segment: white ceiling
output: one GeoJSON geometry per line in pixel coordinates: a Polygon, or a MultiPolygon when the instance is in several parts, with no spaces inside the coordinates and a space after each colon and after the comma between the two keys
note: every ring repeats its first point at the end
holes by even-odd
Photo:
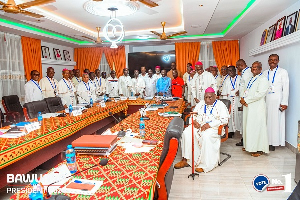
{"type": "MultiPolygon", "coordinates": [[[[154,30],[160,33],[162,32],[161,21],[166,21],[166,33],[169,34],[184,30],[188,32],[186,35],[193,35],[193,37],[169,40],[165,42],[184,41],[191,41],[207,39],[211,40],[230,39],[239,39],[271,18],[281,11],[289,7],[299,0],[257,0],[226,35],[217,37],[206,36],[198,37],[196,35],[216,33],[222,32],[236,16],[240,14],[250,0],[152,0],[159,4],[159,7],[150,8],[140,3],[136,3],[138,8],[137,12],[127,16],[118,16],[118,10],[116,15],[122,22],[125,28],[125,39],[136,39],[140,36],[147,35],[152,38],[156,38],[156,36],[149,31],[154,30]]],[[[82,35],[97,38],[96,26],[104,27],[110,16],[99,16],[88,13],[83,7],[88,0],[56,0],[56,2],[46,5],[37,7],[33,7],[27,10],[46,16],[39,21],[34,18],[18,14],[11,14],[0,11],[0,18],[8,19],[12,21],[20,22],[66,36],[80,40],[88,41],[80,36],[82,35]]],[[[75,47],[80,45],[76,43],[32,31],[27,30],[2,23],[0,23],[0,30],[42,39],[47,41],[75,47]]],[[[165,43],[158,40],[144,41],[131,41],[133,40],[124,43],[141,45],[150,44],[165,43]]],[[[117,1],[123,3],[127,0],[103,0],[112,2],[117,1]]],[[[17,4],[27,2],[27,0],[15,0],[17,4]]]]}

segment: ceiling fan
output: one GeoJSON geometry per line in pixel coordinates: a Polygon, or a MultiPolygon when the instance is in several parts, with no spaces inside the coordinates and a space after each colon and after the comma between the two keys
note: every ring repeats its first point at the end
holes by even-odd
{"type": "MultiPolygon", "coordinates": [[[[155,7],[159,5],[151,0],[128,0],[131,1],[139,1],[139,2],[148,6],[152,8],[153,7],[155,7]]],[[[102,0],[92,0],[95,1],[104,1],[102,0]]]]}
{"type": "Polygon", "coordinates": [[[98,36],[96,40],[93,39],[85,36],[80,36],[82,37],[92,41],[97,44],[102,44],[102,41],[100,37],[100,33],[101,27],[96,27],[98,34],[98,36]]]}
{"type": "Polygon", "coordinates": [[[169,35],[166,35],[165,31],[164,33],[164,29],[166,22],[161,22],[161,24],[163,28],[163,33],[161,34],[155,31],[151,31],[152,33],[160,37],[161,40],[172,39],[171,37],[177,36],[180,35],[188,33],[185,31],[183,31],[169,35]]]}
{"type": "Polygon", "coordinates": [[[23,14],[28,15],[32,17],[38,18],[45,17],[42,15],[38,14],[24,10],[23,9],[29,8],[29,7],[41,5],[43,4],[55,2],[55,0],[36,0],[24,3],[17,5],[16,4],[14,0],[8,0],[7,3],[0,1],[0,5],[2,5],[2,9],[1,7],[0,10],[3,10],[4,12],[16,14],[20,13],[23,14]]]}

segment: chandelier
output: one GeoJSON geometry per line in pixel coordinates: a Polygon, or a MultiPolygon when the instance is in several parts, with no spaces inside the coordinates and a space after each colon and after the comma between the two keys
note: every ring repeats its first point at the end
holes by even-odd
{"type": "Polygon", "coordinates": [[[118,9],[119,8],[112,7],[107,9],[112,12],[111,18],[106,24],[104,27],[103,32],[104,36],[111,44],[110,48],[118,48],[117,43],[121,42],[123,39],[125,34],[123,25],[120,20],[116,18],[116,12],[118,9]]]}

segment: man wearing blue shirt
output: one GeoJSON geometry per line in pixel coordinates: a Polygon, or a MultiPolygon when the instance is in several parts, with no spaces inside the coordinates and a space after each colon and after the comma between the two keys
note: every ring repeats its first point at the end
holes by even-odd
{"type": "Polygon", "coordinates": [[[157,82],[156,86],[157,92],[159,96],[171,96],[170,90],[171,86],[171,80],[170,78],[166,76],[166,70],[162,70],[161,73],[162,77],[157,80],[157,82]]]}

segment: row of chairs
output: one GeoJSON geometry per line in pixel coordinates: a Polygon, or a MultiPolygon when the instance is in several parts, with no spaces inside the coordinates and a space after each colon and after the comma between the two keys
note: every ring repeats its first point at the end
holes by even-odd
{"type": "Polygon", "coordinates": [[[61,98],[59,97],[52,97],[46,98],[40,101],[35,101],[27,103],[25,103],[22,108],[18,95],[11,95],[9,96],[3,96],[2,99],[2,104],[4,108],[5,112],[6,113],[1,113],[1,124],[2,126],[7,125],[10,123],[17,123],[21,121],[32,119],[37,117],[38,112],[41,112],[42,114],[49,113],[53,113],[64,110],[64,106],[62,104],[61,98]],[[4,117],[6,117],[6,123],[4,123],[4,117]]]}

